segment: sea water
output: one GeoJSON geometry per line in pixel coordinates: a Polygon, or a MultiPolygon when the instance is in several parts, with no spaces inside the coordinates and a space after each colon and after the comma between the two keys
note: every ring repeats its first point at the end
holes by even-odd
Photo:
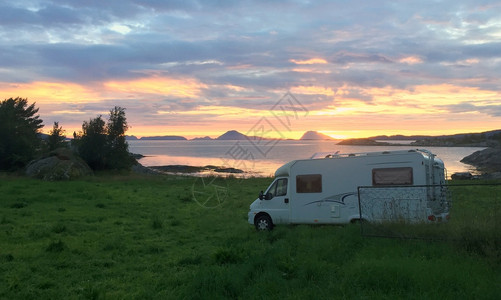
{"type": "Polygon", "coordinates": [[[470,172],[475,173],[475,169],[471,166],[460,162],[460,160],[476,151],[484,149],[480,147],[419,147],[408,145],[404,142],[397,146],[368,146],[338,145],[337,141],[295,140],[252,141],[246,140],[183,140],[179,141],[167,140],[150,141],[146,140],[128,140],[130,152],[145,155],[139,161],[142,165],[147,166],[181,165],[200,166],[212,165],[240,169],[252,176],[272,176],[278,167],[292,160],[309,158],[316,153],[332,154],[373,152],[393,150],[427,149],[444,161],[449,176],[457,172],[470,172]]]}

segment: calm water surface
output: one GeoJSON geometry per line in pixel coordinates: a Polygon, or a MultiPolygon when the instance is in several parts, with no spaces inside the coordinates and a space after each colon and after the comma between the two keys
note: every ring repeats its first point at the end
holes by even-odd
{"type": "MultiPolygon", "coordinates": [[[[247,140],[239,141],[222,141],[216,140],[200,141],[149,141],[133,140],[129,142],[129,151],[147,156],[139,160],[145,166],[176,165],[184,165],[199,166],[212,165],[237,168],[245,171],[252,176],[272,176],[278,167],[292,160],[309,158],[316,153],[352,153],[371,152],[391,150],[403,150],[416,149],[411,145],[387,146],[360,146],[338,145],[336,141],[300,141],[292,140],[252,142],[247,140]]],[[[477,147],[425,147],[444,161],[449,176],[454,173],[467,171],[474,172],[474,168],[459,161],[477,150],[485,149],[477,147]]]]}

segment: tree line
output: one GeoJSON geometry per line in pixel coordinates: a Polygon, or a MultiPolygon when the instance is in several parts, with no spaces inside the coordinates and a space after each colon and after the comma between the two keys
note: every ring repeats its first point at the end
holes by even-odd
{"type": "Polygon", "coordinates": [[[93,170],[122,170],[129,169],[136,162],[129,152],[125,136],[128,126],[125,114],[125,108],[116,106],[111,110],[107,122],[100,115],[88,121],[84,121],[82,125],[82,131],[74,132],[71,142],[66,141],[65,130],[55,121],[47,137],[40,132],[44,126],[43,121],[38,114],[39,109],[35,107],[35,103],[29,104],[27,99],[17,97],[3,100],[0,104],[0,170],[9,171],[14,171],[22,169],[32,160],[45,155],[58,148],[69,148],[87,162],[93,170]]]}

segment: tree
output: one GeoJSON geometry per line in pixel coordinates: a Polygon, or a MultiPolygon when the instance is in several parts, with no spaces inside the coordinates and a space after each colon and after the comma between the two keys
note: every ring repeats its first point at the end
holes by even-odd
{"type": "Polygon", "coordinates": [[[3,100],[0,104],[0,169],[5,170],[14,170],[24,167],[29,161],[33,159],[41,144],[40,130],[43,126],[43,122],[37,114],[39,109],[35,107],[35,103],[28,106],[28,100],[20,97],[3,100]]]}
{"type": "Polygon", "coordinates": [[[133,165],[134,160],[130,155],[128,151],[128,145],[125,139],[125,133],[128,127],[125,115],[125,109],[120,107],[116,107],[110,111],[109,119],[105,127],[105,123],[101,116],[83,123],[81,134],[74,134],[75,139],[73,143],[81,157],[86,161],[89,166],[95,170],[110,169],[128,169],[133,165]]]}
{"type": "Polygon", "coordinates": [[[49,135],[46,142],[47,142],[48,150],[51,151],[61,147],[66,148],[68,143],[64,140],[66,139],[65,135],[65,131],[60,127],[58,122],[54,122],[53,128],[49,133],[49,135]]]}
{"type": "Polygon", "coordinates": [[[89,120],[89,122],[84,121],[82,125],[82,131],[76,138],[76,145],[78,154],[84,159],[91,168],[97,170],[105,168],[105,160],[106,136],[105,123],[101,116],[89,120]]]}
{"type": "Polygon", "coordinates": [[[110,110],[110,114],[107,126],[107,163],[107,167],[113,169],[127,169],[131,167],[133,160],[132,160],[128,150],[128,145],[125,138],[125,133],[128,129],[128,126],[125,115],[125,108],[115,106],[114,109],[110,110]]]}

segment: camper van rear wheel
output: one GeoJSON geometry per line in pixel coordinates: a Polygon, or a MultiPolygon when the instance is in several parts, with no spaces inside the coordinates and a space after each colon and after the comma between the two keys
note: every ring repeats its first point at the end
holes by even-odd
{"type": "Polygon", "coordinates": [[[255,219],[255,226],[257,230],[261,230],[262,231],[266,230],[270,230],[273,228],[273,224],[271,218],[267,215],[264,214],[259,216],[255,219]]]}

